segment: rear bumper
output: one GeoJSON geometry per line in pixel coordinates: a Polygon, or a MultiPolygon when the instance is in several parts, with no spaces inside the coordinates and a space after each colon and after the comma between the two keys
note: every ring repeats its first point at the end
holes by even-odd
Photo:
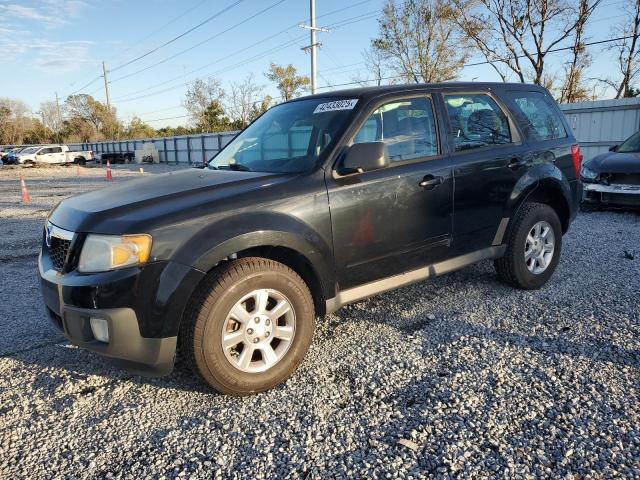
{"type": "Polygon", "coordinates": [[[50,260],[45,253],[40,255],[39,262],[42,295],[50,318],[57,327],[62,330],[71,343],[109,358],[125,369],[143,375],[158,376],[170,373],[174,362],[179,324],[190,295],[204,274],[192,268],[173,262],[155,262],[141,268],[135,267],[94,274],[82,274],[75,272],[61,274],[51,268],[50,260]],[[108,343],[96,339],[90,325],[90,318],[98,318],[107,321],[109,336],[108,343]]]}

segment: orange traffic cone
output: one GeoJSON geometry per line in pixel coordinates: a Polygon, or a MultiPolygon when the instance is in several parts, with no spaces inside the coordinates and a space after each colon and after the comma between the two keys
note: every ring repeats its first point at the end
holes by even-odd
{"type": "Polygon", "coordinates": [[[31,201],[29,193],[28,193],[26,185],[23,177],[21,175],[20,179],[20,183],[22,195],[22,202],[24,203],[28,203],[31,201]]]}
{"type": "Polygon", "coordinates": [[[112,181],[113,179],[110,164],[109,160],[107,160],[106,171],[106,181],[112,181]]]}

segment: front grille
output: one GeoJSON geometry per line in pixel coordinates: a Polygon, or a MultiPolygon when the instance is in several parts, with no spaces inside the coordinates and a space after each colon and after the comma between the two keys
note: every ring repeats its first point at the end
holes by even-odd
{"type": "Polygon", "coordinates": [[[62,271],[69,251],[71,241],[55,237],[51,237],[50,241],[49,254],[51,260],[56,270],[62,271]]]}
{"type": "Polygon", "coordinates": [[[640,185],[640,173],[630,173],[626,174],[622,173],[618,173],[614,174],[609,174],[609,183],[613,184],[640,185]]]}

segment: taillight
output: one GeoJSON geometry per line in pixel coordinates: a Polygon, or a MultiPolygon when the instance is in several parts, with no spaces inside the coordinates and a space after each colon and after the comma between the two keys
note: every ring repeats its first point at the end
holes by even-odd
{"type": "Polygon", "coordinates": [[[583,158],[579,145],[575,144],[571,146],[571,153],[573,166],[576,174],[576,178],[580,178],[581,165],[583,158]]]}

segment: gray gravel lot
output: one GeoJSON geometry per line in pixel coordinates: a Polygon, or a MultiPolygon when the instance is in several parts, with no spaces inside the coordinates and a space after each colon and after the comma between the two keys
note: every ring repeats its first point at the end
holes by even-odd
{"type": "MultiPolygon", "coordinates": [[[[180,364],[171,376],[150,380],[115,369],[98,356],[69,346],[44,316],[38,285],[36,260],[44,216],[64,196],[107,186],[102,168],[85,168],[77,178],[73,167],[52,169],[0,169],[0,478],[125,478],[162,477],[297,478],[554,477],[640,477],[640,216],[632,213],[602,212],[580,215],[565,238],[563,257],[556,273],[547,287],[535,292],[516,291],[497,282],[491,263],[483,263],[427,283],[417,284],[346,307],[319,323],[314,343],[303,365],[289,381],[274,390],[248,398],[229,398],[209,392],[180,364]],[[33,203],[20,205],[19,175],[24,173],[33,203]]],[[[137,168],[114,167],[115,182],[138,176],[137,168]]],[[[168,169],[164,166],[145,167],[148,176],[168,169]]]]}

